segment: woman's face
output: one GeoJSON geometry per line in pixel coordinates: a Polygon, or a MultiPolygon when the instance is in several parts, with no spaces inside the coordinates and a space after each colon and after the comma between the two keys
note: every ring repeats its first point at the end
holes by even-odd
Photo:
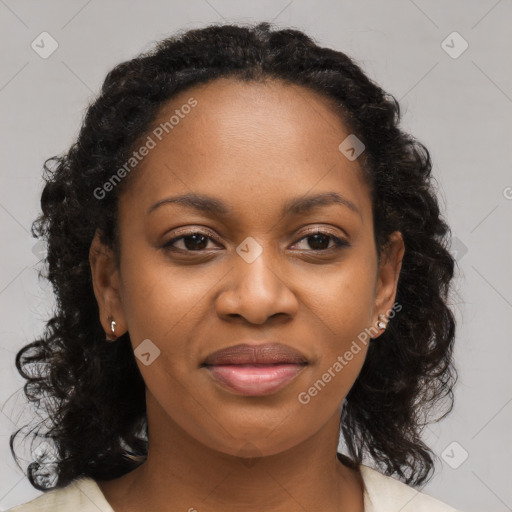
{"type": "Polygon", "coordinates": [[[324,98],[307,89],[275,82],[264,84],[223,79],[182,92],[162,110],[146,141],[147,154],[140,159],[119,202],[121,254],[120,272],[112,271],[105,280],[99,277],[102,263],[93,264],[94,282],[104,327],[108,331],[107,316],[111,314],[117,322],[116,335],[128,331],[147,390],[147,405],[150,434],[163,424],[177,426],[205,446],[236,456],[251,446],[255,455],[272,455],[302,443],[331,421],[339,421],[342,403],[362,368],[369,340],[364,330],[376,325],[378,315],[392,309],[403,247],[399,239],[379,269],[374,241],[370,192],[361,175],[358,160],[349,159],[338,148],[350,133],[324,98]],[[288,364],[210,368],[202,365],[212,352],[241,344],[281,343],[298,351],[306,360],[306,365],[288,364]],[[161,201],[184,195],[194,201],[161,201]]]}

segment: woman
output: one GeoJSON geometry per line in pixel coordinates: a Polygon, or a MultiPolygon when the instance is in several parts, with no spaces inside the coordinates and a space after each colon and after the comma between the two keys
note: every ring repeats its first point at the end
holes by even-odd
{"type": "Polygon", "coordinates": [[[32,231],[48,241],[48,277],[56,292],[58,308],[43,337],[18,351],[17,368],[27,380],[26,393],[48,416],[34,432],[40,445],[26,473],[34,487],[48,492],[12,510],[201,511],[454,511],[452,507],[414,489],[431,478],[435,456],[419,437],[431,410],[448,396],[451,411],[456,374],[452,358],[456,322],[447,304],[455,262],[448,251],[449,228],[441,217],[431,180],[431,160],[426,147],[399,129],[399,105],[343,53],[318,46],[305,33],[261,23],[255,26],[215,25],[185,32],[160,42],[153,50],[118,65],[108,74],[98,99],[89,107],[77,141],[66,154],[47,160],[41,214],[32,231]],[[340,427],[347,454],[337,453],[340,427]]]}

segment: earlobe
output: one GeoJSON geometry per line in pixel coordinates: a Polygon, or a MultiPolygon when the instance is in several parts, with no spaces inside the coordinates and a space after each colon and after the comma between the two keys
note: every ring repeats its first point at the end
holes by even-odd
{"type": "Polygon", "coordinates": [[[112,249],[101,242],[98,229],[96,232],[91,244],[89,252],[89,260],[91,271],[91,277],[95,296],[97,301],[100,314],[100,321],[106,333],[106,339],[111,341],[114,334],[116,339],[126,330],[126,326],[120,293],[119,278],[119,272],[115,260],[114,254],[112,249]],[[112,331],[112,321],[114,325],[115,332],[112,331]]]}

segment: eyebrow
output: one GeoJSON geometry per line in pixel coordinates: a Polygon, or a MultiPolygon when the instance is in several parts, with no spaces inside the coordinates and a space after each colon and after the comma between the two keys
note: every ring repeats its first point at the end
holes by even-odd
{"type": "MultiPolygon", "coordinates": [[[[147,215],[148,215],[161,206],[167,204],[178,204],[193,209],[202,213],[206,213],[214,216],[223,217],[234,214],[233,209],[220,200],[213,197],[201,194],[188,193],[183,195],[165,198],[157,202],[148,208],[147,215]]],[[[353,202],[339,194],[335,192],[328,192],[304,197],[294,198],[286,202],[283,207],[280,216],[285,217],[307,213],[315,208],[337,204],[343,205],[358,214],[362,218],[361,212],[353,202]]]]}

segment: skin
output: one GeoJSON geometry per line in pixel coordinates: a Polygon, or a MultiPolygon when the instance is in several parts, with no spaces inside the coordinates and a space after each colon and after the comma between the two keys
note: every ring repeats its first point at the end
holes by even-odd
{"type": "Polygon", "coordinates": [[[150,339],[161,353],[148,367],[136,359],[146,385],[149,451],[146,463],[120,478],[97,483],[116,512],[137,510],[258,511],[363,511],[363,483],[359,474],[336,459],[342,403],[363,366],[367,345],[306,405],[299,402],[298,394],[308,390],[350,347],[357,336],[393,307],[404,248],[400,233],[394,232],[379,266],[374,239],[370,194],[357,160],[349,161],[337,148],[350,133],[326,98],[306,88],[273,81],[259,83],[222,79],[186,90],[171,100],[161,111],[155,126],[166,120],[192,96],[199,102],[138,165],[119,201],[121,268],[116,268],[112,252],[94,237],[90,253],[91,270],[103,328],[110,334],[109,315],[115,319],[117,337],[128,330],[134,350],[144,339],[150,339]],[[310,363],[291,383],[273,395],[259,397],[241,397],[221,387],[200,364],[210,352],[250,340],[283,342],[301,351],[310,363]],[[147,214],[148,208],[163,198],[192,192],[209,195],[226,203],[233,213],[221,217],[168,203],[147,214]],[[280,213],[285,201],[333,191],[352,201],[358,212],[337,203],[287,217],[280,213]],[[248,237],[254,238],[264,251],[251,264],[239,256],[235,249],[248,237]],[[186,227],[214,238],[174,241],[175,251],[161,246],[182,234],[186,227]],[[306,237],[308,228],[318,228],[327,235],[316,242],[306,237]],[[332,235],[348,242],[349,246],[336,249],[332,235]]]}

